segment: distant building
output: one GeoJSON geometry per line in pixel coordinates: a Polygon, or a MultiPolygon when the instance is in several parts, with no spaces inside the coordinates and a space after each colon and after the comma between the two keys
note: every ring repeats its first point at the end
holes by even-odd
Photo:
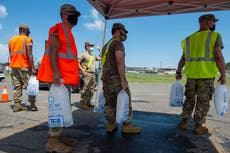
{"type": "Polygon", "coordinates": [[[175,74],[176,73],[176,69],[174,68],[159,68],[157,71],[158,73],[163,74],[175,74]]]}

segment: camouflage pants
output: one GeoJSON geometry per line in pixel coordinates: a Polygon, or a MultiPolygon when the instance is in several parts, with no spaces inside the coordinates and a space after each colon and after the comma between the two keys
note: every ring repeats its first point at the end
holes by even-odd
{"type": "MultiPolygon", "coordinates": [[[[30,68],[12,68],[11,79],[12,77],[12,83],[14,86],[13,99],[14,103],[21,103],[23,100],[23,89],[26,89],[28,84],[28,82],[32,73],[30,68]]],[[[34,96],[28,96],[28,101],[31,103],[35,103],[36,101],[36,97],[34,96]]]]}
{"type": "MultiPolygon", "coordinates": [[[[120,79],[121,78],[117,75],[113,75],[115,76],[108,77],[104,77],[102,78],[104,94],[105,98],[105,116],[107,121],[111,122],[115,122],[116,118],[116,110],[117,100],[117,96],[122,89],[120,79]]],[[[127,121],[124,122],[128,124],[132,122],[132,111],[131,98],[131,94],[129,88],[125,90],[127,93],[129,97],[129,115],[127,121]]]]}
{"type": "MultiPolygon", "coordinates": [[[[64,127],[52,127],[54,128],[49,128],[48,135],[54,137],[61,137],[63,135],[64,131],[64,127]]],[[[68,85],[65,85],[69,92],[70,102],[71,104],[71,95],[70,88],[72,88],[68,85]]],[[[51,87],[52,83],[50,83],[49,85],[49,89],[51,87]]]]}
{"type": "Polygon", "coordinates": [[[90,103],[92,98],[94,94],[95,84],[95,75],[94,73],[90,73],[90,75],[86,76],[83,77],[84,84],[83,88],[81,92],[81,100],[80,102],[83,106],[84,104],[88,104],[90,103]]]}
{"type": "Polygon", "coordinates": [[[185,94],[186,98],[183,105],[183,109],[182,114],[181,113],[182,118],[187,118],[188,120],[192,114],[194,109],[194,120],[195,123],[202,124],[206,122],[206,117],[210,107],[210,100],[212,99],[212,95],[214,91],[214,78],[208,79],[189,79],[188,77],[185,87],[185,94]],[[195,107],[195,111],[194,108],[194,106],[195,107]]]}

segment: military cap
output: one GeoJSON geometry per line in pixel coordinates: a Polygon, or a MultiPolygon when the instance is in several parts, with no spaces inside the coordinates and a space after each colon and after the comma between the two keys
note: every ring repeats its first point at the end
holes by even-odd
{"type": "Polygon", "coordinates": [[[112,31],[119,29],[121,29],[125,31],[127,33],[129,32],[126,30],[124,25],[120,23],[114,23],[112,27],[112,31]]]}
{"type": "Polygon", "coordinates": [[[205,21],[214,21],[214,22],[218,21],[218,18],[217,20],[213,14],[206,14],[199,17],[199,23],[201,23],[205,21]]]}
{"type": "Polygon", "coordinates": [[[76,13],[78,17],[79,16],[82,14],[76,10],[76,7],[70,4],[63,4],[60,9],[60,13],[76,13]]]}
{"type": "Polygon", "coordinates": [[[86,43],[85,41],[85,46],[94,46],[94,44],[92,42],[88,41],[86,43]]]}
{"type": "Polygon", "coordinates": [[[19,27],[19,28],[23,28],[27,30],[30,30],[28,25],[24,24],[20,24],[19,27]]]}

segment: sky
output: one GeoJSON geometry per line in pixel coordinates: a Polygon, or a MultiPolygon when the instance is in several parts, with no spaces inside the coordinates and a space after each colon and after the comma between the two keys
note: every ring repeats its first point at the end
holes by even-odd
{"type": "MultiPolygon", "coordinates": [[[[224,46],[223,53],[226,63],[230,61],[230,11],[216,11],[214,12],[205,12],[184,14],[172,15],[166,15],[146,17],[130,18],[108,20],[107,22],[105,34],[105,43],[112,37],[111,32],[112,24],[119,22],[124,24],[129,32],[127,40],[124,42],[126,55],[125,53],[126,66],[132,67],[165,68],[176,68],[179,60],[182,54],[181,45],[180,46],[182,40],[199,29],[198,19],[202,14],[213,13],[219,21],[216,24],[216,31],[221,33],[224,46]]],[[[77,25],[72,30],[76,43],[79,55],[85,51],[84,44],[87,41],[91,41],[98,46],[102,48],[102,41],[105,21],[102,15],[97,12],[88,2],[87,0],[41,0],[37,1],[25,0],[0,0],[0,62],[7,62],[9,57],[8,48],[8,40],[18,34],[18,26],[23,23],[29,25],[31,33],[30,35],[33,39],[33,52],[35,63],[39,62],[41,60],[44,53],[45,45],[45,41],[48,37],[48,32],[50,27],[61,21],[60,14],[60,6],[66,3],[74,5],[81,14],[77,25]]],[[[99,52],[95,49],[93,53],[99,56],[99,52]]]]}

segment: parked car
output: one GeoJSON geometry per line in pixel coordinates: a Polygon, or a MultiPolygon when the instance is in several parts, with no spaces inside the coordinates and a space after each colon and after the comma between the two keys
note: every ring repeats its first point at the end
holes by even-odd
{"type": "Polygon", "coordinates": [[[4,78],[5,80],[5,74],[4,69],[0,69],[0,80],[1,82],[4,78]]]}
{"type": "Polygon", "coordinates": [[[79,93],[80,91],[81,90],[82,90],[84,83],[83,79],[80,74],[80,82],[78,86],[73,86],[71,89],[71,93],[79,93]]]}
{"type": "Polygon", "coordinates": [[[39,89],[44,89],[42,88],[48,89],[49,88],[49,84],[46,82],[39,81],[39,89]]]}

